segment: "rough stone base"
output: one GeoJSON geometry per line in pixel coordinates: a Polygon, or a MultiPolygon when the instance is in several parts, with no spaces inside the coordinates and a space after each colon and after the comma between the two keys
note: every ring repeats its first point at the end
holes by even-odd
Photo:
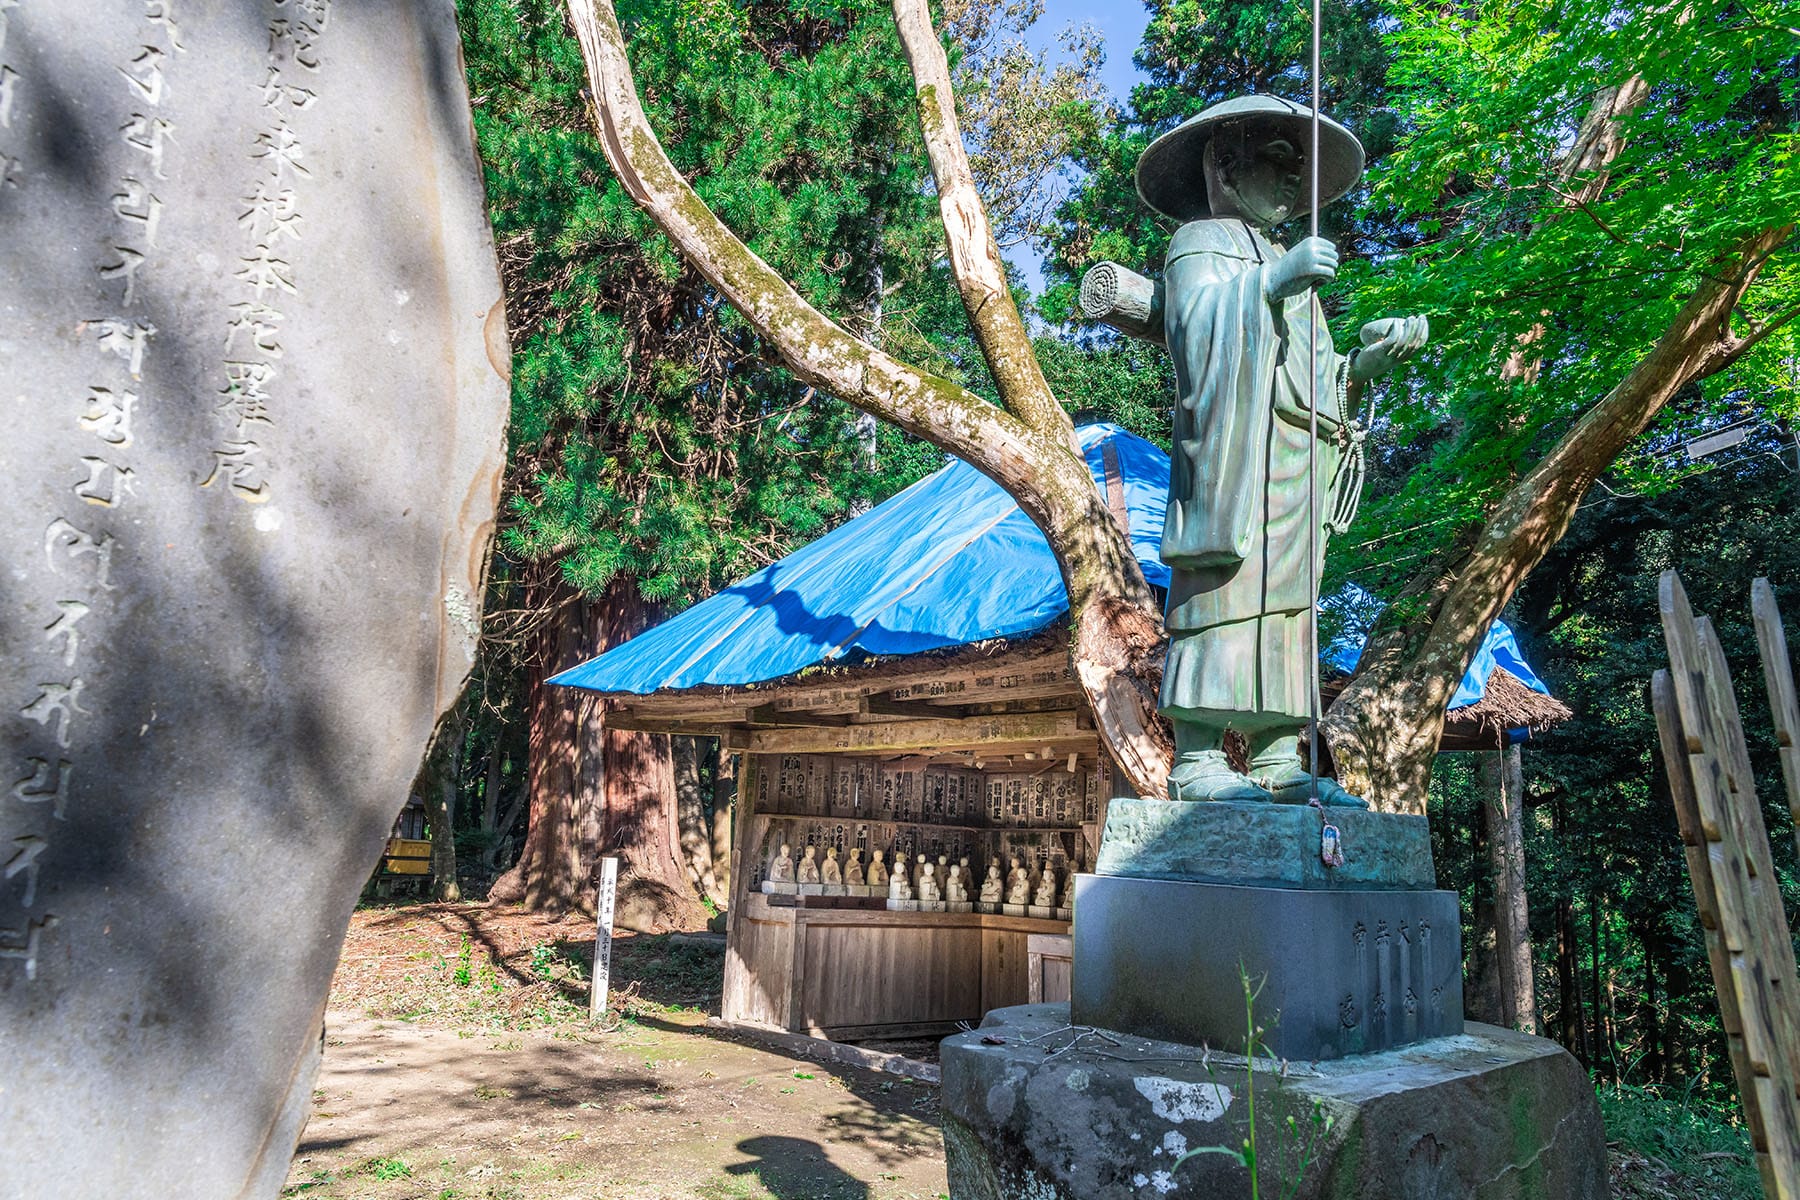
{"type": "MultiPolygon", "coordinates": [[[[1468,1025],[1466,1033],[1377,1054],[1316,1064],[1288,1064],[1285,1079],[1264,1059],[1253,1077],[1261,1194],[1318,1200],[1594,1200],[1606,1194],[1604,1133],[1592,1087],[1580,1064],[1553,1042],[1488,1026],[1468,1025]],[[1302,1132],[1297,1136],[1284,1128],[1290,1115],[1302,1132]]],[[[1029,1005],[991,1011],[981,1027],[942,1043],[942,1110],[951,1200],[1159,1200],[1166,1196],[1226,1200],[1250,1195],[1249,1172],[1231,1156],[1204,1152],[1175,1165],[1183,1153],[1206,1147],[1240,1148],[1248,1134],[1249,1088],[1245,1059],[1172,1043],[1070,1029],[1067,1005],[1029,1005]]]]}

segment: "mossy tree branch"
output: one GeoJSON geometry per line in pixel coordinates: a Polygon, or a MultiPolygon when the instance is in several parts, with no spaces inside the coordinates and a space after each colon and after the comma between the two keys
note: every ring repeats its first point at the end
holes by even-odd
{"type": "Polygon", "coordinates": [[[1007,284],[1003,261],[983,203],[977,191],[958,118],[947,55],[932,23],[927,0],[892,0],[901,42],[913,75],[921,126],[937,190],[951,268],[977,339],[993,375],[1002,406],[1042,434],[1064,438],[1074,450],[1072,423],[1048,387],[1030,343],[1030,338],[1007,284]]]}
{"type": "Polygon", "coordinates": [[[1617,384],[1567,431],[1537,465],[1506,493],[1455,565],[1427,588],[1426,624],[1384,631],[1369,640],[1355,674],[1322,722],[1342,779],[1354,789],[1383,799],[1383,807],[1423,813],[1431,761],[1442,733],[1445,709],[1483,636],[1530,572],[1564,534],[1591,485],[1682,388],[1721,370],[1731,361],[1729,319],[1770,251],[1793,235],[1794,225],[1758,230],[1743,237],[1728,258],[1706,274],[1656,342],[1617,384]]]}
{"type": "MultiPolygon", "coordinates": [[[[932,148],[933,169],[953,187],[944,213],[961,288],[1006,408],[887,354],[853,335],[810,304],[714,214],[670,162],[641,107],[612,0],[567,0],[571,21],[582,48],[604,153],[627,192],[649,213],[688,261],[740,311],[798,378],[940,447],[995,480],[1042,530],[1059,563],[1074,620],[1070,654],[1109,752],[1141,794],[1161,794],[1173,753],[1155,709],[1156,681],[1142,643],[1157,632],[1152,596],[1124,531],[1111,517],[1073,438],[1072,424],[1047,387],[999,265],[1000,258],[959,142],[932,148]]],[[[957,131],[947,64],[926,16],[912,36],[926,39],[936,56],[914,54],[929,142],[957,131]]]]}

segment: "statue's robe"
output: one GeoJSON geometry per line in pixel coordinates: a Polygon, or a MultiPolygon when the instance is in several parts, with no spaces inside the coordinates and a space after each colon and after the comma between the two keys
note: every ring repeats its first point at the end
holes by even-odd
{"type": "Polygon", "coordinates": [[[1165,279],[1166,338],[1177,376],[1171,486],[1160,556],[1173,570],[1165,617],[1170,644],[1159,708],[1172,719],[1255,730],[1306,721],[1317,661],[1309,608],[1326,541],[1323,527],[1343,463],[1336,386],[1343,361],[1332,348],[1322,311],[1311,290],[1275,305],[1264,297],[1265,275],[1283,250],[1241,220],[1207,219],[1185,224],[1170,242],[1165,279]],[[1309,517],[1307,490],[1311,405],[1317,396],[1316,506],[1309,517]],[[1308,563],[1308,519],[1316,522],[1313,560],[1308,563]],[[1308,352],[1314,329],[1320,332],[1317,358],[1308,352]],[[1316,384],[1309,386],[1308,366],[1317,365],[1316,384]]]}

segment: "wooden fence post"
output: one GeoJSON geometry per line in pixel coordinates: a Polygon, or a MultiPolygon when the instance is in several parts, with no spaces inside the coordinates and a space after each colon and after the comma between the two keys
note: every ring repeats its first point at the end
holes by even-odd
{"type": "MultiPolygon", "coordinates": [[[[1659,600],[1671,669],[1654,673],[1651,689],[1661,742],[1732,1061],[1766,1196],[1771,1200],[1800,1200],[1800,982],[1739,714],[1724,654],[1709,619],[1694,615],[1677,574],[1667,570],[1660,581],[1659,600]]],[[[1774,671],[1787,672],[1785,643],[1771,593],[1754,599],[1766,659],[1773,643],[1783,647],[1779,663],[1765,661],[1772,693],[1781,682],[1792,696],[1792,675],[1777,681],[1774,671]]],[[[1776,696],[1778,730],[1786,717],[1776,696]]]]}

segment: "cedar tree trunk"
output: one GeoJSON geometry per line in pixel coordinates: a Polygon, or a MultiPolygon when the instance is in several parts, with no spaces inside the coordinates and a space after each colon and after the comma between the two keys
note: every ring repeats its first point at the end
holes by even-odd
{"type": "MultiPolygon", "coordinates": [[[[704,928],[707,916],[699,904],[681,846],[674,761],[670,735],[607,728],[603,733],[601,853],[620,859],[615,926],[639,932],[704,928]]],[[[607,590],[601,627],[603,649],[618,645],[653,624],[658,614],[640,598],[635,582],[617,578],[607,590]]],[[[583,906],[591,907],[594,881],[588,881],[583,906]]]]}
{"type": "Polygon", "coordinates": [[[710,825],[714,871],[722,898],[719,902],[722,908],[729,904],[730,879],[732,815],[736,789],[736,773],[739,757],[726,751],[715,739],[716,764],[714,772],[710,825]]]}
{"type": "Polygon", "coordinates": [[[711,824],[707,818],[702,776],[702,748],[697,738],[675,736],[671,738],[680,847],[688,875],[695,889],[716,907],[724,907],[727,894],[720,888],[715,869],[711,824]]]}
{"type": "Polygon", "coordinates": [[[529,702],[531,724],[528,751],[529,827],[520,861],[495,883],[489,898],[552,912],[592,909],[599,856],[612,854],[620,859],[615,925],[626,929],[695,928],[705,922],[680,856],[673,766],[668,736],[605,728],[605,702],[590,692],[545,684],[547,678],[638,634],[654,620],[654,614],[641,600],[634,580],[617,577],[597,601],[580,597],[562,580],[555,564],[546,564],[535,583],[557,614],[540,633],[529,702]]]}
{"type": "Polygon", "coordinates": [[[1523,784],[1521,750],[1516,744],[1498,751],[1481,753],[1480,775],[1487,848],[1490,870],[1499,1025],[1533,1034],[1538,1032],[1532,940],[1529,927],[1522,824],[1523,784]]]}
{"type": "Polygon", "coordinates": [[[550,676],[591,656],[595,648],[596,609],[563,581],[555,563],[537,564],[527,588],[527,607],[549,606],[556,610],[536,635],[527,703],[528,723],[526,794],[528,829],[518,861],[491,887],[490,900],[522,904],[533,910],[559,912],[590,905],[594,851],[598,844],[600,800],[596,788],[600,753],[597,698],[586,692],[545,685],[550,676]]]}
{"type": "Polygon", "coordinates": [[[440,731],[440,745],[433,748],[435,765],[434,777],[424,791],[431,837],[432,896],[435,900],[453,902],[462,899],[458,880],[454,820],[459,784],[460,753],[464,722],[459,704],[447,717],[440,731]]]}

